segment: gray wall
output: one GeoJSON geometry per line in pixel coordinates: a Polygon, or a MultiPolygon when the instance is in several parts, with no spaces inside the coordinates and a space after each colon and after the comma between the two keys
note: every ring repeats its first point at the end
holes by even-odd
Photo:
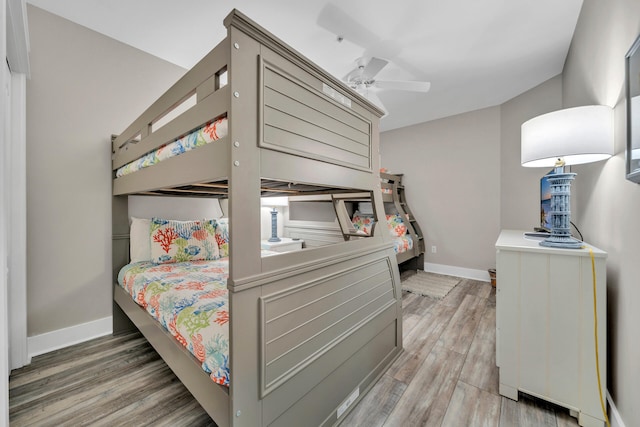
{"type": "Polygon", "coordinates": [[[185,70],[30,5],[28,11],[31,48],[31,78],[27,83],[27,300],[28,337],[91,321],[111,315],[111,206],[110,135],[121,131],[152,102],[183,74],[185,70]]]}
{"type": "Polygon", "coordinates": [[[607,161],[575,167],[573,171],[578,173],[573,193],[577,203],[575,212],[586,240],[608,252],[608,341],[609,389],[624,423],[628,426],[640,426],[640,342],[638,328],[640,324],[640,262],[640,185],[625,181],[624,152],[626,137],[624,89],[624,56],[640,32],[640,2],[636,0],[585,0],[563,73],[563,102],[565,107],[593,104],[606,104],[615,108],[615,157],[607,161]]]}
{"type": "Polygon", "coordinates": [[[381,165],[392,173],[404,173],[405,190],[408,202],[425,235],[426,247],[425,262],[472,269],[483,270],[495,266],[495,244],[500,228],[500,107],[494,107],[381,133],[381,165]],[[430,248],[435,245],[438,253],[432,253],[430,248]]]}
{"type": "Polygon", "coordinates": [[[522,123],[541,114],[557,110],[562,108],[562,83],[561,76],[557,76],[503,104],[501,108],[501,170],[500,183],[501,205],[501,229],[513,229],[530,230],[540,224],[539,204],[540,190],[539,184],[541,176],[547,173],[550,168],[526,168],[521,166],[521,148],[520,144],[522,123]]]}
{"type": "Polygon", "coordinates": [[[484,269],[495,264],[495,241],[501,229],[531,229],[539,224],[539,180],[548,170],[537,168],[525,168],[520,165],[520,129],[523,122],[538,115],[562,108],[562,77],[559,75],[497,107],[490,108],[383,133],[381,137],[382,166],[393,172],[405,173],[406,190],[410,205],[426,235],[427,246],[426,262],[475,269],[484,269]],[[437,254],[430,253],[431,245],[437,245],[437,254]]]}

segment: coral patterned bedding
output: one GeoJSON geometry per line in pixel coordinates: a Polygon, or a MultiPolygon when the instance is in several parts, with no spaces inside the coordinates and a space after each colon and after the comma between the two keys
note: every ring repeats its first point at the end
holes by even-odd
{"type": "MultiPolygon", "coordinates": [[[[396,214],[387,214],[386,217],[387,228],[394,244],[394,250],[396,254],[402,253],[413,249],[413,241],[410,234],[407,234],[407,229],[400,215],[396,214]]],[[[356,210],[352,218],[352,223],[356,231],[361,233],[364,235],[370,235],[372,227],[375,222],[373,215],[363,214],[356,210]]]]}
{"type": "Polygon", "coordinates": [[[413,241],[411,235],[407,234],[403,236],[393,237],[392,241],[394,245],[394,250],[396,254],[405,252],[413,249],[413,241]]]}
{"type": "Polygon", "coordinates": [[[118,276],[118,282],[132,297],[135,302],[141,306],[165,328],[201,362],[203,370],[208,373],[213,381],[224,386],[229,386],[229,338],[228,325],[229,317],[227,284],[228,272],[228,257],[213,261],[194,261],[165,264],[156,264],[146,261],[129,264],[122,268],[118,276]]]}
{"type": "Polygon", "coordinates": [[[227,135],[228,131],[227,117],[224,117],[206,125],[170,143],[166,144],[151,152],[123,166],[116,171],[116,177],[120,177],[135,172],[139,170],[156,164],[167,159],[184,153],[198,147],[220,139],[227,135]]]}

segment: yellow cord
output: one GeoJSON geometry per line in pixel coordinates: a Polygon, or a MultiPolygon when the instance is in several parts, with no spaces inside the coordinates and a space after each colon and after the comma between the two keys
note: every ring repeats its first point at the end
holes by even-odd
{"type": "Polygon", "coordinates": [[[593,291],[594,313],[594,325],[595,347],[596,370],[597,374],[598,387],[600,402],[606,425],[609,427],[611,427],[608,417],[603,397],[602,392],[599,364],[598,337],[597,305],[596,286],[596,280],[595,261],[594,254],[592,248],[588,247],[591,259],[592,270],[593,284],[593,291]]]}

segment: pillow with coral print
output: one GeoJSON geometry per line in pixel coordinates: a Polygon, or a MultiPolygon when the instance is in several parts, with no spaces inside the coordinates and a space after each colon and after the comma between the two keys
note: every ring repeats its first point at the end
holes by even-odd
{"type": "Polygon", "coordinates": [[[215,237],[215,232],[217,225],[216,220],[175,221],[156,218],[151,218],[150,228],[151,261],[155,263],[169,263],[202,260],[214,260],[220,258],[218,246],[215,237]]]}
{"type": "Polygon", "coordinates": [[[217,225],[215,233],[215,238],[217,242],[219,250],[220,257],[229,257],[229,222],[228,218],[217,218],[217,225]]]}
{"type": "Polygon", "coordinates": [[[396,237],[400,237],[404,236],[407,232],[407,228],[403,221],[401,216],[398,214],[387,214],[386,217],[388,228],[391,236],[396,237]]]}

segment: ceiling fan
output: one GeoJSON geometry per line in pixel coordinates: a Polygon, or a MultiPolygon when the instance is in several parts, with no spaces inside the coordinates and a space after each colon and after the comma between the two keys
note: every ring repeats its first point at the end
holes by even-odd
{"type": "Polygon", "coordinates": [[[398,66],[416,75],[423,73],[399,57],[402,47],[399,43],[392,40],[383,40],[351,17],[341,9],[332,3],[327,3],[320,12],[317,21],[318,25],[336,35],[337,41],[341,42],[346,39],[365,49],[364,55],[356,60],[356,67],[342,79],[352,88],[385,111],[385,116],[387,111],[377,95],[378,90],[396,90],[426,92],[430,90],[430,83],[423,81],[407,81],[377,80],[376,75],[391,61],[398,66]]]}
{"type": "Polygon", "coordinates": [[[377,94],[377,89],[388,90],[396,90],[422,92],[428,92],[430,88],[430,82],[420,81],[377,80],[375,76],[388,64],[387,60],[376,57],[367,58],[362,56],[356,60],[356,68],[349,72],[343,79],[350,87],[375,104],[387,113],[387,111],[377,94]]]}

